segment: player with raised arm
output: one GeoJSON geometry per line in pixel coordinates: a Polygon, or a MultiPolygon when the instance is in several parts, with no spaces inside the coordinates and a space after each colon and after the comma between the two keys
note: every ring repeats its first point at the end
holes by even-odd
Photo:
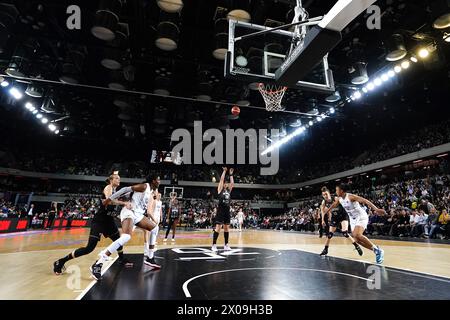
{"type": "Polygon", "coordinates": [[[211,251],[218,252],[216,244],[222,225],[224,230],[224,251],[232,250],[228,244],[229,238],[230,212],[231,192],[234,186],[234,180],[233,175],[234,169],[230,167],[229,174],[230,183],[225,183],[225,178],[228,168],[224,167],[217,189],[219,202],[217,210],[217,214],[215,218],[215,227],[213,235],[213,243],[211,251]]]}
{"type": "Polygon", "coordinates": [[[339,184],[336,188],[336,193],[337,197],[331,206],[327,209],[326,213],[328,214],[340,204],[341,204],[349,216],[352,233],[352,237],[356,240],[357,243],[374,252],[376,256],[376,263],[381,264],[384,260],[384,251],[380,248],[371,242],[368,238],[363,235],[368,223],[368,215],[365,209],[360,205],[363,204],[367,206],[377,213],[384,213],[385,211],[376,207],[372,202],[360,196],[348,193],[348,186],[345,184],[339,184]]]}

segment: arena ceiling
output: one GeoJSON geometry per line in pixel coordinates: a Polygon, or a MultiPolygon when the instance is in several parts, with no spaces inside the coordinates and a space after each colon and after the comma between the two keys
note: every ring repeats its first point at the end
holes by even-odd
{"type": "MultiPolygon", "coordinates": [[[[27,77],[55,81],[47,83],[37,81],[33,83],[40,98],[31,98],[51,120],[57,120],[60,139],[97,142],[113,141],[127,145],[137,145],[168,149],[171,130],[181,127],[191,128],[194,120],[203,120],[205,127],[280,128],[284,126],[288,132],[300,116],[286,113],[274,114],[259,110],[242,108],[239,119],[229,118],[231,105],[212,103],[206,100],[232,104],[238,103],[264,107],[260,93],[249,89],[248,84],[223,78],[224,61],[215,57],[212,53],[222,45],[217,36],[216,20],[236,8],[246,9],[251,17],[250,22],[258,24],[290,23],[293,0],[242,0],[184,0],[180,13],[168,13],[161,9],[156,0],[125,0],[116,11],[119,23],[116,27],[116,35],[113,41],[102,40],[92,34],[91,28],[101,23],[112,23],[106,17],[96,14],[103,1],[21,0],[0,0],[0,4],[15,19],[6,24],[8,17],[1,16],[0,67],[2,71],[9,67],[17,56],[22,57],[19,71],[27,77]],[[82,7],[82,30],[67,30],[67,6],[77,3],[82,7]],[[117,88],[138,92],[134,94],[96,88],[82,88],[62,84],[65,82],[112,89],[117,88]],[[161,33],[175,40],[161,43],[161,33]],[[172,95],[187,99],[171,99],[172,95]],[[12,36],[5,40],[5,32],[12,36]],[[12,6],[17,14],[10,13],[12,6]],[[142,93],[159,94],[153,96],[142,93]]],[[[292,148],[285,148],[289,154],[306,159],[310,155],[332,154],[343,143],[361,146],[449,116],[448,105],[450,74],[448,62],[450,43],[443,41],[442,32],[432,27],[434,13],[430,6],[431,1],[417,0],[378,0],[382,15],[380,30],[368,30],[366,24],[368,15],[362,15],[344,30],[342,43],[330,53],[329,62],[341,97],[349,96],[355,87],[351,82],[355,62],[366,62],[369,76],[389,64],[386,60],[388,40],[393,34],[402,33],[408,50],[430,41],[436,44],[435,58],[417,63],[412,70],[399,76],[393,85],[381,88],[366,98],[349,103],[325,101],[326,95],[289,89],[283,104],[287,110],[307,113],[316,108],[319,113],[332,107],[336,109],[335,115],[291,142],[292,148]]],[[[18,103],[3,90],[0,97],[2,129],[16,137],[50,136],[48,130],[32,119],[32,115],[16,107],[18,103]]],[[[311,16],[324,15],[336,1],[304,0],[304,5],[311,16]]],[[[28,84],[17,82],[16,86],[27,89],[28,84]]]]}

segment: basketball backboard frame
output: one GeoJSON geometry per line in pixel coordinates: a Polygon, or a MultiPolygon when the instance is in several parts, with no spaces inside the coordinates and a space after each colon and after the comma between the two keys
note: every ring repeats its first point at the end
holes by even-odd
{"type": "MultiPolygon", "coordinates": [[[[260,31],[271,30],[272,28],[260,25],[229,19],[228,48],[225,64],[225,77],[250,82],[277,83],[276,82],[275,77],[275,72],[269,72],[269,57],[279,58],[283,60],[287,56],[279,53],[269,52],[264,50],[263,57],[263,72],[260,74],[250,72],[248,68],[240,67],[236,65],[235,60],[236,39],[235,34],[236,27],[241,27],[249,29],[249,33],[260,31]]],[[[300,80],[296,83],[295,89],[302,89],[310,91],[315,91],[325,93],[331,93],[335,91],[335,85],[332,71],[329,66],[328,61],[328,54],[320,61],[323,68],[323,75],[324,83],[317,83],[308,81],[300,80]]],[[[286,37],[286,39],[293,39],[295,35],[294,32],[283,30],[275,30],[268,32],[270,33],[286,37]]],[[[280,85],[285,85],[282,83],[278,83],[280,85]]]]}

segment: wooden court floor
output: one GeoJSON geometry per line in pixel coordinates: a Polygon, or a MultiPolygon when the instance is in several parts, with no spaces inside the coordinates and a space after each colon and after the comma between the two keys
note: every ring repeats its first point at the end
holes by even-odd
{"type": "MultiPolygon", "coordinates": [[[[70,261],[66,264],[67,272],[59,276],[54,275],[52,271],[52,262],[69,253],[74,249],[85,245],[90,229],[74,229],[57,231],[35,231],[11,234],[0,234],[0,264],[1,268],[0,279],[0,299],[75,299],[95,284],[90,277],[89,267],[95,260],[98,252],[110,243],[110,239],[102,239],[95,251],[89,255],[70,261]]],[[[424,242],[395,241],[390,240],[373,240],[385,250],[385,266],[450,278],[450,245],[424,242]]],[[[322,250],[325,239],[320,239],[317,234],[303,234],[294,232],[246,230],[242,232],[233,230],[230,234],[230,243],[232,247],[253,247],[280,250],[294,249],[318,254],[322,250]]],[[[203,246],[210,246],[212,234],[210,230],[194,231],[187,231],[179,230],[175,242],[162,243],[163,231],[160,231],[157,249],[176,247],[203,246]]],[[[374,263],[374,254],[366,249],[362,257],[358,256],[352,245],[345,239],[341,237],[334,237],[329,250],[329,255],[341,258],[370,263],[374,263]]],[[[143,253],[143,232],[137,229],[125,249],[125,253],[143,253]]],[[[217,240],[220,247],[223,243],[223,234],[217,240]]],[[[108,262],[104,268],[108,268],[112,262],[108,262]]]]}

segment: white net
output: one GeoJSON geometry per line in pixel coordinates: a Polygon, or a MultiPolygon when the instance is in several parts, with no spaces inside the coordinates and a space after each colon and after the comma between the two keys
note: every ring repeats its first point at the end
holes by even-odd
{"type": "Polygon", "coordinates": [[[261,83],[258,85],[258,89],[262,96],[265,102],[266,106],[266,110],[272,112],[279,111],[283,111],[284,109],[281,105],[282,99],[288,87],[261,83]]]}

